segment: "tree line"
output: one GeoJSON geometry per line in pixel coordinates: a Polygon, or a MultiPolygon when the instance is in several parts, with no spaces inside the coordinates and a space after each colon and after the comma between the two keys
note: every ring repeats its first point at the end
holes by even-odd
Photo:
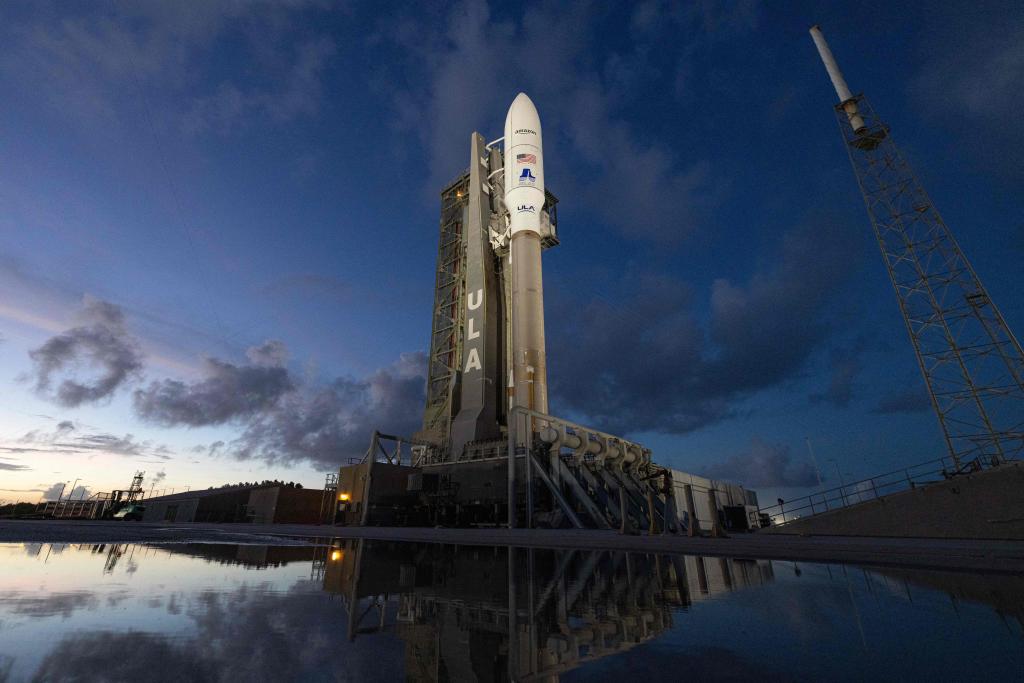
{"type": "Polygon", "coordinates": [[[291,482],[286,482],[279,480],[273,480],[265,479],[261,481],[230,483],[223,484],[218,487],[211,486],[208,490],[212,490],[215,488],[223,489],[230,488],[253,487],[276,487],[302,489],[303,487],[301,483],[291,482]]]}

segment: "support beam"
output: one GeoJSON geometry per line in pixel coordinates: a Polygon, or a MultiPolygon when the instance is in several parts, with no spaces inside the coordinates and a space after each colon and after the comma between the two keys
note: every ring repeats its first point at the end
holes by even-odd
{"type": "Polygon", "coordinates": [[[559,506],[575,528],[580,529],[585,527],[564,497],[561,492],[551,479],[545,469],[536,461],[535,457],[532,453],[527,456],[533,461],[533,470],[545,485],[546,485],[559,506]]]}
{"type": "Polygon", "coordinates": [[[576,498],[583,506],[599,528],[606,529],[610,529],[611,527],[605,517],[587,492],[557,455],[552,459],[552,463],[557,472],[560,479],[568,484],[570,490],[576,498]]]}

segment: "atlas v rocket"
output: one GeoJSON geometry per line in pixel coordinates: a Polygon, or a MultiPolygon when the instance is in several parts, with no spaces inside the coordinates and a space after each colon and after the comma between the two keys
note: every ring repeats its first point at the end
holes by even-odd
{"type": "Polygon", "coordinates": [[[439,445],[448,459],[472,458],[503,443],[509,412],[518,407],[548,415],[547,385],[541,252],[558,244],[555,198],[545,187],[541,125],[536,108],[527,94],[519,93],[508,110],[503,138],[489,143],[476,131],[470,137],[470,168],[442,191],[441,235],[436,285],[427,400],[420,440],[439,445]]]}
{"type": "Polygon", "coordinates": [[[519,93],[508,110],[504,130],[504,196],[510,222],[511,308],[512,344],[512,376],[509,383],[513,405],[543,413],[548,413],[541,249],[540,218],[545,199],[542,132],[538,113],[531,99],[524,93],[519,93]]]}
{"type": "Polygon", "coordinates": [[[558,245],[557,199],[546,186],[541,122],[535,105],[525,93],[518,93],[508,110],[502,138],[488,142],[478,131],[470,134],[469,167],[442,189],[439,240],[423,428],[414,435],[414,465],[424,470],[416,486],[456,519],[495,522],[506,510],[510,527],[517,525],[518,511],[523,508],[528,527],[535,508],[582,529],[585,519],[599,528],[614,528],[636,518],[640,527],[653,528],[655,517],[676,520],[671,495],[652,488],[651,451],[639,444],[552,416],[548,404],[542,266],[542,251],[558,245]]]}

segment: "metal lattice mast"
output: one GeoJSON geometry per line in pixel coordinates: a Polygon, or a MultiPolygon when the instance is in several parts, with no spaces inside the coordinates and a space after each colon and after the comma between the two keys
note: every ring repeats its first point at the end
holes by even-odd
{"type": "Polygon", "coordinates": [[[851,95],[817,27],[811,30],[841,101],[835,108],[839,126],[930,397],[951,455],[958,469],[975,464],[984,466],[1018,458],[1024,451],[1024,352],[942,218],[891,137],[889,131],[863,95],[851,95]]]}

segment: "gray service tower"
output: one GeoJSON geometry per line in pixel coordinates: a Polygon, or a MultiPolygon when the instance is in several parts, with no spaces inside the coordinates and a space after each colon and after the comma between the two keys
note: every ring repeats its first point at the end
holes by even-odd
{"type": "Polygon", "coordinates": [[[443,525],[494,524],[632,529],[659,532],[718,528],[719,519],[744,528],[758,524],[754,493],[654,465],[650,450],[622,438],[551,416],[548,408],[541,252],[558,245],[556,197],[545,188],[542,130],[536,108],[528,96],[520,92],[507,113],[504,137],[489,143],[478,133],[471,134],[469,168],[443,189],[426,401],[422,429],[410,439],[375,433],[367,456],[358,464],[341,468],[337,482],[337,520],[344,524],[443,525]]]}

